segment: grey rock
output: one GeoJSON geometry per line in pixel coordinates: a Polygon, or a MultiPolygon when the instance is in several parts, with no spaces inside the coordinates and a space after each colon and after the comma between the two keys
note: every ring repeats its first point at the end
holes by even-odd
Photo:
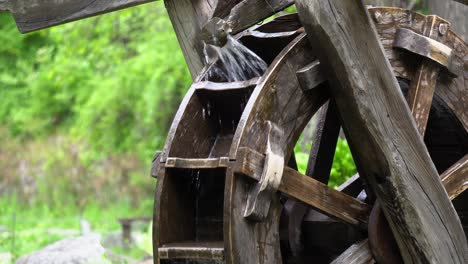
{"type": "Polygon", "coordinates": [[[90,234],[88,235],[66,239],[56,242],[40,250],[28,255],[22,257],[15,262],[17,264],[84,264],[110,263],[105,256],[105,250],[100,242],[100,236],[97,234],[90,234]]]}

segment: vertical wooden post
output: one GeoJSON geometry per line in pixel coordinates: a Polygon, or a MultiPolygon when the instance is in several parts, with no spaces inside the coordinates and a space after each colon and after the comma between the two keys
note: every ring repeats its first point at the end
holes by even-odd
{"type": "Polygon", "coordinates": [[[193,79],[194,79],[202,69],[204,64],[203,57],[203,42],[201,38],[201,32],[204,25],[208,22],[215,7],[214,0],[165,0],[164,2],[181,47],[193,79]]]}
{"type": "Polygon", "coordinates": [[[360,175],[366,178],[379,199],[386,217],[395,236],[405,263],[468,263],[468,246],[458,217],[439,179],[438,175],[415,125],[382,47],[366,9],[361,1],[324,0],[296,0],[296,6],[312,46],[316,53],[327,76],[343,122],[343,126],[350,142],[350,146],[358,166],[360,175]]]}

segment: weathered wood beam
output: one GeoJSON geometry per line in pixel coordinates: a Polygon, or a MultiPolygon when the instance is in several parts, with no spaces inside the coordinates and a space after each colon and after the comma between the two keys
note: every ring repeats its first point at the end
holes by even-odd
{"type": "Polygon", "coordinates": [[[316,0],[296,0],[296,6],[312,47],[319,59],[331,86],[331,92],[336,101],[351,148],[361,176],[366,178],[382,205],[386,217],[396,238],[405,263],[468,263],[468,247],[459,219],[438,178],[438,174],[420,137],[383,49],[366,9],[362,1],[352,1],[330,0],[325,2],[316,0]]]}
{"type": "Polygon", "coordinates": [[[334,260],[331,264],[368,264],[375,263],[370,250],[368,241],[367,239],[356,243],[352,245],[334,260]]]}
{"type": "Polygon", "coordinates": [[[20,32],[25,33],[61,24],[122,9],[154,1],[156,0],[82,0],[78,1],[74,0],[24,0],[20,1],[14,0],[0,0],[0,10],[7,10],[12,13],[20,32]]]}
{"type": "Polygon", "coordinates": [[[440,176],[443,184],[451,200],[455,199],[456,197],[468,188],[468,153],[460,160],[453,165],[443,173],[440,176]]]}
{"type": "MultiPolygon", "coordinates": [[[[316,180],[286,166],[283,171],[283,175],[278,190],[291,196],[307,204],[329,216],[359,227],[364,228],[367,226],[367,218],[370,212],[370,207],[366,204],[348,195],[335,190],[316,180]]],[[[264,166],[265,156],[255,151],[248,148],[240,148],[233,168],[236,173],[240,173],[253,179],[259,182],[264,166]]]]}

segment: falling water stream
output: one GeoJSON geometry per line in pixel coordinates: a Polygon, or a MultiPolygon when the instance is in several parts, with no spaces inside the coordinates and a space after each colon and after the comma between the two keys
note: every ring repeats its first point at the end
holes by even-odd
{"type": "MultiPolygon", "coordinates": [[[[205,81],[220,82],[233,82],[249,80],[253,78],[262,76],[265,72],[268,66],[266,62],[253,52],[229,34],[225,38],[224,45],[220,46],[219,38],[212,36],[218,45],[208,44],[205,43],[204,52],[206,63],[210,67],[204,78],[205,81]]],[[[192,180],[191,184],[196,194],[195,211],[195,225],[197,226],[206,221],[216,223],[219,219],[212,218],[207,219],[206,216],[199,215],[200,210],[199,207],[200,199],[206,195],[204,188],[213,188],[212,179],[201,176],[199,171],[192,171],[192,180]]],[[[214,110],[212,105],[208,101],[202,110],[203,119],[210,118],[216,121],[221,128],[222,122],[220,113],[214,110]]],[[[244,102],[240,102],[240,107],[243,109],[248,99],[248,95],[245,95],[244,102]]],[[[237,122],[231,119],[232,127],[233,132],[237,122]]]]}
{"type": "Polygon", "coordinates": [[[268,64],[256,54],[231,36],[228,35],[226,44],[221,47],[209,44],[205,44],[204,51],[206,63],[209,64],[214,63],[208,73],[207,80],[221,80],[225,82],[242,81],[248,80],[263,75],[267,68],[268,64]]]}

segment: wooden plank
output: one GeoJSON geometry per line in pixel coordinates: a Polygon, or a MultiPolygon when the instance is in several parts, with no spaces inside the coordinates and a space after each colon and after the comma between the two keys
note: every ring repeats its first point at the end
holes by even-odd
{"type": "Polygon", "coordinates": [[[220,260],[224,260],[224,248],[223,241],[205,242],[200,242],[193,241],[189,242],[181,242],[171,243],[165,244],[158,248],[158,254],[160,259],[199,259],[220,260]]]}
{"type": "MultiPolygon", "coordinates": [[[[438,65],[433,62],[425,59],[418,68],[410,84],[407,97],[407,101],[416,123],[419,132],[422,138],[424,138],[425,131],[430,110],[432,105],[432,101],[440,69],[438,65]]],[[[446,21],[436,16],[428,16],[426,22],[423,27],[423,34],[429,38],[433,38],[437,40],[442,39],[446,36],[450,24],[446,21]]],[[[422,49],[422,47],[416,47],[416,49],[422,49]]]]}
{"type": "Polygon", "coordinates": [[[220,92],[228,90],[246,89],[247,88],[254,86],[256,86],[259,80],[259,78],[258,77],[245,81],[231,82],[223,83],[206,81],[196,82],[192,84],[192,87],[197,90],[208,90],[212,92],[220,92]]]}
{"type": "Polygon", "coordinates": [[[25,33],[77,20],[110,12],[150,2],[155,0],[114,0],[110,1],[106,0],[82,0],[78,1],[74,0],[26,0],[22,1],[10,0],[0,1],[0,10],[7,10],[12,13],[20,32],[25,33]]]}
{"type": "Polygon", "coordinates": [[[361,241],[356,243],[352,245],[344,252],[334,260],[330,263],[332,264],[368,264],[375,263],[374,259],[373,259],[369,246],[367,238],[366,240],[361,241]]]}
{"type": "MultiPolygon", "coordinates": [[[[463,65],[451,56],[453,51],[450,47],[436,40],[426,37],[406,28],[399,28],[396,33],[393,45],[396,48],[404,49],[408,51],[425,57],[439,64],[448,70],[448,71],[456,76],[463,74],[463,65]]],[[[439,33],[446,35],[448,28],[446,23],[445,26],[439,26],[439,33]]]]}
{"type": "Polygon", "coordinates": [[[408,108],[405,103],[392,69],[385,55],[367,11],[361,1],[350,1],[330,0],[326,2],[314,0],[296,0],[296,6],[310,41],[313,50],[317,51],[317,55],[329,80],[332,94],[336,101],[350,145],[361,176],[365,177],[381,203],[386,217],[395,236],[405,263],[468,263],[468,246],[459,219],[438,178],[437,172],[418,133],[408,108]]]}
{"type": "Polygon", "coordinates": [[[456,197],[468,188],[468,154],[461,159],[443,173],[440,176],[443,184],[451,200],[455,199],[456,197]]]}
{"type": "MultiPolygon", "coordinates": [[[[368,205],[350,196],[335,190],[320,182],[286,166],[283,171],[282,181],[279,186],[279,191],[283,192],[309,205],[325,214],[350,224],[358,226],[365,229],[367,225],[367,217],[371,210],[368,205]]],[[[255,151],[248,148],[240,148],[238,152],[237,160],[234,164],[234,171],[259,181],[263,171],[265,156],[255,151]]]]}
{"type": "Polygon", "coordinates": [[[174,158],[168,158],[166,159],[165,168],[178,168],[199,169],[203,169],[214,168],[227,167],[229,158],[225,157],[221,157],[219,158],[194,159],[174,158]]]}
{"type": "Polygon", "coordinates": [[[327,185],[329,179],[339,134],[341,127],[338,114],[334,100],[331,99],[324,107],[322,115],[319,120],[313,137],[312,148],[309,157],[306,173],[309,176],[327,185]]]}

